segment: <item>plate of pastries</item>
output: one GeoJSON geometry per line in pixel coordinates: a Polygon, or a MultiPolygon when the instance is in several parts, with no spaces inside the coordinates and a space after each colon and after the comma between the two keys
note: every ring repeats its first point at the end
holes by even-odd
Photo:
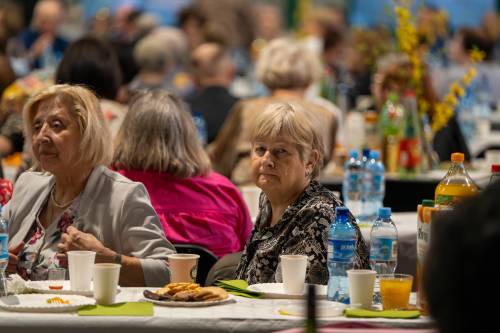
{"type": "Polygon", "coordinates": [[[207,287],[201,287],[198,283],[182,282],[178,282],[176,283],[170,283],[155,291],[145,290],[143,293],[145,300],[157,305],[187,307],[196,307],[216,305],[230,303],[234,302],[235,300],[232,295],[228,294],[225,290],[219,287],[215,287],[211,286],[207,287]]]}

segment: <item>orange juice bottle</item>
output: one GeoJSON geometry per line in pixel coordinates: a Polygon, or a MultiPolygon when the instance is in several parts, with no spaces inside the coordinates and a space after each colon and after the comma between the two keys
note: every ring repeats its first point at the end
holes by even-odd
{"type": "Polygon", "coordinates": [[[451,160],[452,164],[445,176],[440,182],[436,188],[435,193],[435,204],[438,206],[444,206],[453,207],[464,198],[478,193],[478,188],[471,178],[468,174],[463,164],[464,158],[464,153],[453,153],[451,156],[451,160]]]}
{"type": "Polygon", "coordinates": [[[437,210],[434,206],[434,200],[423,200],[421,205],[418,205],[418,221],[417,244],[417,258],[416,277],[417,299],[417,306],[423,315],[428,315],[428,307],[426,297],[423,288],[422,278],[423,274],[424,260],[428,250],[430,238],[432,216],[437,210]]]}

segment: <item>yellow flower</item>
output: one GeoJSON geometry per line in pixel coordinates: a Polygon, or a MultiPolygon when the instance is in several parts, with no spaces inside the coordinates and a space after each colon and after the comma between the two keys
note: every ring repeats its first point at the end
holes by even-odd
{"type": "Polygon", "coordinates": [[[445,97],[445,103],[446,103],[451,106],[454,107],[457,105],[458,105],[458,101],[454,94],[450,93],[445,97]]]}
{"type": "Polygon", "coordinates": [[[485,58],[486,54],[485,52],[480,50],[476,47],[474,47],[473,50],[471,50],[469,54],[470,60],[474,63],[482,61],[485,58]]]}

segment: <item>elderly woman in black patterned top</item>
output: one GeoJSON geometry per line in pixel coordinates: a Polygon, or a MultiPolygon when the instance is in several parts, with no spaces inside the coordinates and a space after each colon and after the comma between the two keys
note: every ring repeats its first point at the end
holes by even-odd
{"type": "MultiPolygon", "coordinates": [[[[328,280],[327,259],[327,237],[329,225],[334,221],[335,207],[343,205],[330,190],[321,185],[315,180],[320,170],[324,147],[321,137],[315,129],[318,128],[317,119],[299,104],[283,103],[270,104],[258,117],[253,134],[251,160],[253,181],[264,191],[260,198],[259,213],[251,238],[246,246],[236,273],[237,278],[246,280],[249,284],[262,283],[281,282],[281,270],[278,257],[283,254],[304,254],[310,258],[306,278],[307,283],[326,284],[328,280]]],[[[368,250],[358,227],[352,218],[357,231],[357,243],[354,264],[355,268],[368,268],[368,250]]]]}

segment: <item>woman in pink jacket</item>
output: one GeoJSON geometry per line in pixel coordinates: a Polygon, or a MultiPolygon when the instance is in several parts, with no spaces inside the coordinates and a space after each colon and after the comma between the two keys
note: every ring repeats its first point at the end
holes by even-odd
{"type": "Polygon", "coordinates": [[[210,161],[201,144],[192,118],[181,100],[168,92],[159,90],[140,93],[132,102],[117,137],[113,165],[123,175],[132,180],[142,182],[148,190],[153,205],[161,221],[166,237],[173,243],[189,243],[204,246],[219,257],[242,250],[251,232],[252,224],[248,210],[238,190],[227,178],[211,170],[210,161]]]}

